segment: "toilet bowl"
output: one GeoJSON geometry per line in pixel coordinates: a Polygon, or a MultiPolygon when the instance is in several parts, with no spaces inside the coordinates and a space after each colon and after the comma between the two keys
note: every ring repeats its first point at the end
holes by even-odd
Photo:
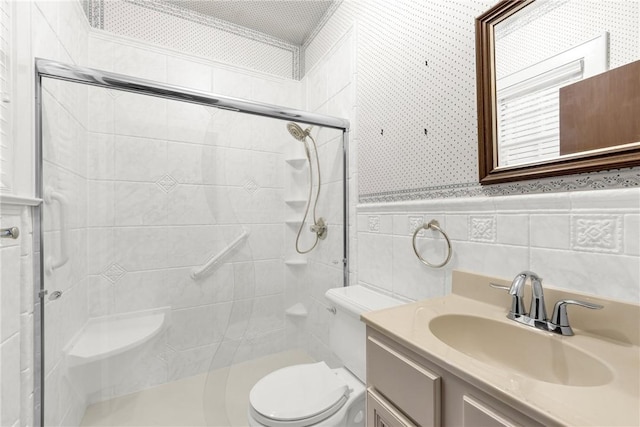
{"type": "Polygon", "coordinates": [[[249,426],[292,427],[299,427],[316,425],[331,426],[364,426],[364,415],[365,386],[345,368],[330,369],[324,361],[316,363],[296,365],[280,369],[265,376],[252,388],[250,395],[249,426]]]}
{"type": "Polygon", "coordinates": [[[250,392],[248,418],[249,426],[260,427],[343,426],[348,427],[364,426],[365,418],[365,326],[359,320],[360,314],[364,312],[399,305],[403,302],[358,285],[330,290],[325,294],[336,310],[330,325],[330,347],[346,366],[335,369],[329,368],[325,362],[289,366],[275,371],[265,376],[256,383],[250,392]]]}

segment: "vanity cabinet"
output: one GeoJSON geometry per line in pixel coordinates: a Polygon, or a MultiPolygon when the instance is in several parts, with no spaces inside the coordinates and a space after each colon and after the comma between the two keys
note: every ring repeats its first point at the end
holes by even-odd
{"type": "Polygon", "coordinates": [[[373,427],[415,427],[416,425],[408,419],[408,418],[374,390],[370,388],[367,392],[367,425],[373,427]]]}
{"type": "Polygon", "coordinates": [[[531,412],[526,414],[510,405],[490,395],[439,365],[416,353],[391,338],[368,326],[367,331],[367,426],[372,427],[420,426],[493,427],[522,426],[544,426],[535,419],[541,419],[531,412]]]}

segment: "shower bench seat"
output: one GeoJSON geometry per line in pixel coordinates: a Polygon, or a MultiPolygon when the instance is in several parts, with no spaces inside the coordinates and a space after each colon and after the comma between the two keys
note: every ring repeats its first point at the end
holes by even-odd
{"type": "Polygon", "coordinates": [[[164,329],[169,311],[169,307],[139,312],[133,312],[89,319],[83,328],[68,347],[67,352],[67,363],[71,367],[105,359],[142,345],[156,336],[164,329]]]}

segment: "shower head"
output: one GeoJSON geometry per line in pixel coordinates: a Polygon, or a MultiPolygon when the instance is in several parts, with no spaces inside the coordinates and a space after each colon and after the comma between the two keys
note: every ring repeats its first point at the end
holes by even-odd
{"type": "Polygon", "coordinates": [[[297,140],[300,141],[304,141],[307,136],[309,136],[312,127],[308,127],[308,128],[304,130],[297,124],[292,122],[288,122],[287,125],[287,129],[292,136],[297,140]]]}

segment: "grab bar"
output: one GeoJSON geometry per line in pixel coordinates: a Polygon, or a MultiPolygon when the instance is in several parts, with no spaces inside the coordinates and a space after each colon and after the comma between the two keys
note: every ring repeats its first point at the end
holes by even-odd
{"type": "Polygon", "coordinates": [[[60,252],[58,260],[51,256],[47,257],[45,265],[47,273],[50,274],[55,270],[61,267],[68,262],[69,258],[68,251],[68,242],[69,234],[67,229],[66,216],[66,208],[69,203],[65,195],[52,189],[50,186],[45,190],[44,201],[50,204],[54,201],[58,202],[60,214],[60,252]]]}
{"type": "Polygon", "coordinates": [[[249,232],[245,229],[243,229],[242,233],[235,239],[230,243],[221,251],[216,255],[210,258],[205,264],[198,268],[194,268],[191,273],[191,277],[194,279],[198,279],[205,275],[217,262],[231,251],[237,246],[245,239],[249,236],[249,232]]]}

